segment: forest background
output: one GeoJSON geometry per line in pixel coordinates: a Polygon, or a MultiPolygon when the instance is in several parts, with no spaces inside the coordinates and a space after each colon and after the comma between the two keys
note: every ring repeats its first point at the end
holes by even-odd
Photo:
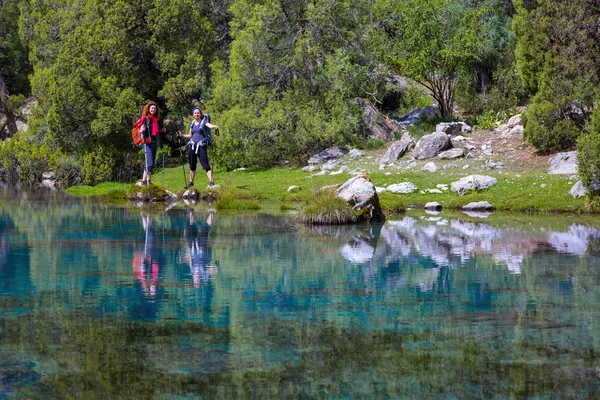
{"type": "Polygon", "coordinates": [[[484,128],[523,105],[528,105],[524,118],[524,139],[541,152],[578,149],[579,174],[593,203],[600,201],[600,109],[597,105],[600,69],[600,1],[518,0],[151,0],[0,0],[0,144],[0,174],[6,178],[40,181],[44,172],[52,171],[58,179],[71,185],[134,180],[140,173],[141,151],[131,145],[131,123],[138,118],[141,106],[148,100],[158,101],[169,133],[162,151],[168,153],[178,145],[173,133],[184,127],[194,103],[202,101],[221,131],[212,155],[218,164],[230,170],[240,167],[268,168],[285,162],[302,163],[317,152],[332,145],[351,145],[361,148],[380,145],[368,139],[358,99],[365,99],[393,119],[433,101],[446,121],[455,117],[469,118],[484,128]],[[33,102],[30,116],[22,115],[26,102],[33,102]],[[27,119],[27,130],[17,130],[17,121],[27,119]],[[399,76],[410,84],[398,87],[399,76]]]}

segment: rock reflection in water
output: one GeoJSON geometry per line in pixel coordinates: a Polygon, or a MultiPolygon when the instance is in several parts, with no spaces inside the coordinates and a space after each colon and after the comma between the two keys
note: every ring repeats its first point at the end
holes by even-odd
{"type": "MultiPolygon", "coordinates": [[[[407,216],[399,220],[388,220],[381,229],[382,240],[374,245],[356,241],[348,242],[341,250],[341,254],[350,262],[366,262],[375,258],[384,265],[408,258],[411,253],[430,260],[437,267],[457,267],[479,256],[490,256],[496,263],[506,266],[511,273],[520,274],[522,262],[532,253],[544,249],[575,256],[582,256],[587,252],[590,240],[597,241],[600,236],[600,230],[573,223],[566,231],[549,231],[545,229],[525,230],[516,228],[496,227],[486,223],[469,221],[462,219],[446,219],[439,217],[423,217],[419,219],[407,216]]],[[[427,275],[433,275],[430,270],[427,275]]]]}

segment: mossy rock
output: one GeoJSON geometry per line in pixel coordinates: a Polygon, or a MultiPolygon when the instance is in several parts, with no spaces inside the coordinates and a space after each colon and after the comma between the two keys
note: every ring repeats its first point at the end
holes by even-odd
{"type": "Polygon", "coordinates": [[[161,186],[153,184],[144,187],[140,187],[136,185],[133,185],[128,192],[127,198],[132,201],[155,202],[162,202],[167,200],[167,198],[172,194],[161,186]]]}

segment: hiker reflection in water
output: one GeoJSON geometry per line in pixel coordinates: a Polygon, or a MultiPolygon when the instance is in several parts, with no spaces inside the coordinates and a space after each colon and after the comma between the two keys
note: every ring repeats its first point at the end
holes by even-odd
{"type": "Polygon", "coordinates": [[[214,212],[211,209],[205,223],[197,223],[194,214],[193,210],[189,209],[189,225],[185,230],[184,234],[187,239],[189,252],[186,256],[186,260],[189,256],[190,272],[194,287],[198,288],[202,285],[208,284],[212,275],[217,274],[218,266],[210,264],[212,259],[212,251],[209,242],[209,233],[212,226],[214,212]]]}
{"type": "Polygon", "coordinates": [[[151,296],[155,296],[157,291],[159,274],[159,254],[157,254],[154,245],[155,238],[151,219],[147,214],[140,212],[142,218],[142,222],[145,233],[144,251],[134,251],[133,268],[134,274],[141,283],[142,288],[145,294],[151,296]]]}

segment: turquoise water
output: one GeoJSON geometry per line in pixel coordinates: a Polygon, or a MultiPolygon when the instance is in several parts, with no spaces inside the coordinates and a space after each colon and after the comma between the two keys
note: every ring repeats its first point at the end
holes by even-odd
{"type": "Polygon", "coordinates": [[[305,399],[406,398],[599,398],[600,392],[600,219],[594,217],[497,215],[427,214],[416,209],[378,226],[309,228],[295,225],[289,216],[263,213],[237,214],[176,207],[166,211],[71,198],[55,192],[32,192],[0,187],[0,398],[173,399],[202,398],[301,398],[305,399]]]}

